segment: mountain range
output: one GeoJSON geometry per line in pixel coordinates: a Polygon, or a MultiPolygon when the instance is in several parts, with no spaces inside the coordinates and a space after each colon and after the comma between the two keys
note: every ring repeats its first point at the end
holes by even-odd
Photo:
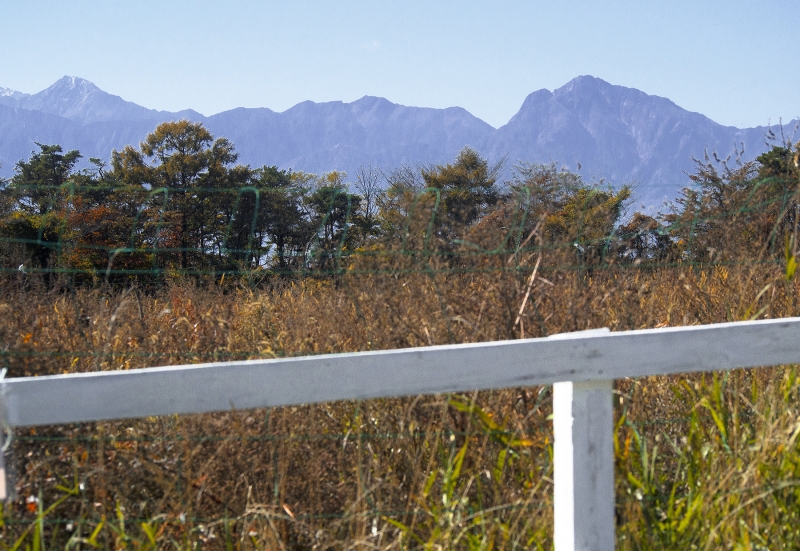
{"type": "MultiPolygon", "coordinates": [[[[378,97],[367,96],[350,103],[304,101],[281,113],[265,108],[236,108],[207,117],[193,110],[171,112],[148,109],[101,90],[91,82],[77,77],[64,77],[40,93],[28,94],[0,87],[0,176],[9,177],[17,160],[29,158],[36,142],[61,145],[65,150],[79,149],[85,158],[97,157],[107,161],[112,150],[138,143],[162,121],[184,119],[201,122],[217,137],[223,136],[234,142],[241,162],[253,166],[269,165],[317,173],[338,170],[354,175],[359,166],[368,164],[389,169],[405,164],[445,163],[451,161],[463,146],[472,146],[491,161],[507,158],[508,167],[519,161],[552,162],[582,174],[587,181],[604,180],[614,185],[633,183],[639,200],[650,208],[675,197],[694,169],[694,160],[714,151],[723,158],[743,152],[742,159],[750,160],[771,147],[769,135],[781,136],[781,126],[746,128],[723,126],[702,115],[682,109],[668,99],[609,83],[591,76],[580,76],[552,92],[544,89],[531,93],[508,123],[496,129],[460,107],[440,109],[403,106],[378,97]]],[[[791,135],[799,123],[792,120],[782,131],[791,135]]]]}

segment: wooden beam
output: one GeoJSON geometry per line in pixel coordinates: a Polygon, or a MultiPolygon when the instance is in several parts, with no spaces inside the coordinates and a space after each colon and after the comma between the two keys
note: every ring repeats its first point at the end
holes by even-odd
{"type": "Polygon", "coordinates": [[[303,357],[150,368],[134,370],[5,379],[2,383],[9,426],[27,426],[291,405],[339,400],[427,394],[540,385],[566,381],[589,381],[796,363],[800,363],[800,318],[783,319],[608,333],[574,333],[545,338],[303,357]]]}

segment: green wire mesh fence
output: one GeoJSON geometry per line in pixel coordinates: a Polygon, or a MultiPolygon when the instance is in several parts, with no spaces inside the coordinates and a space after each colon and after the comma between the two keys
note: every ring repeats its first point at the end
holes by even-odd
{"type": "MultiPolygon", "coordinates": [[[[519,164],[507,182],[473,150],[464,150],[452,164],[369,174],[348,186],[340,173],[316,176],[268,167],[256,170],[213,161],[212,146],[189,155],[174,151],[149,164],[116,157],[111,170],[71,171],[58,151],[42,149],[0,190],[0,359],[9,377],[531,337],[601,326],[615,330],[798,315],[796,279],[798,178],[794,147],[778,147],[755,163],[729,168],[702,164],[676,202],[659,215],[630,209],[631,188],[590,185],[553,165],[519,164]]],[[[16,496],[2,507],[1,543],[10,549],[55,547],[150,548],[347,548],[351,547],[548,548],[552,545],[552,433],[548,387],[449,396],[393,399],[16,430],[7,454],[16,496]]],[[[617,473],[618,536],[620,548],[680,548],[735,541],[754,549],[777,537],[785,549],[797,543],[794,514],[800,481],[794,368],[618,382],[617,473]]]]}

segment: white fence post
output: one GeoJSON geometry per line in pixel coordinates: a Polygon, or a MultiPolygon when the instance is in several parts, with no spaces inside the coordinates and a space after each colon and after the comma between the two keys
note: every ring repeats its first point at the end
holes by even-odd
{"type": "Polygon", "coordinates": [[[554,541],[556,551],[614,551],[615,539],[613,427],[613,380],[594,381],[555,383],[553,391],[554,464],[554,541]]]}
{"type": "Polygon", "coordinates": [[[4,458],[5,451],[3,450],[5,441],[4,436],[4,430],[0,426],[0,501],[5,501],[8,496],[7,491],[6,485],[7,481],[5,465],[4,458]]]}
{"type": "Polygon", "coordinates": [[[6,389],[5,384],[5,378],[6,370],[4,367],[0,372],[0,502],[4,501],[9,497],[7,489],[7,481],[5,461],[5,446],[6,442],[5,435],[5,431],[8,426],[9,429],[9,439],[11,436],[11,430],[7,423],[7,418],[5,394],[6,389]]]}

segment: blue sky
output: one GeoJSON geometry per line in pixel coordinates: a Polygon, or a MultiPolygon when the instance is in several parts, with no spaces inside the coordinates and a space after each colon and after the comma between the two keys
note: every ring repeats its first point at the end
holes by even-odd
{"type": "Polygon", "coordinates": [[[703,113],[724,125],[755,126],[800,117],[800,7],[797,0],[668,1],[431,1],[321,1],[168,1],[150,2],[0,0],[0,85],[33,94],[65,75],[83,76],[109,92],[148,107],[169,110],[193,108],[207,115],[239,106],[284,110],[301,101],[355,100],[364,95],[382,96],[401,104],[434,107],[461,106],[494,126],[503,125],[519,108],[526,95],[540,88],[555,89],[581,73],[669,98],[686,109],[703,113]]]}

